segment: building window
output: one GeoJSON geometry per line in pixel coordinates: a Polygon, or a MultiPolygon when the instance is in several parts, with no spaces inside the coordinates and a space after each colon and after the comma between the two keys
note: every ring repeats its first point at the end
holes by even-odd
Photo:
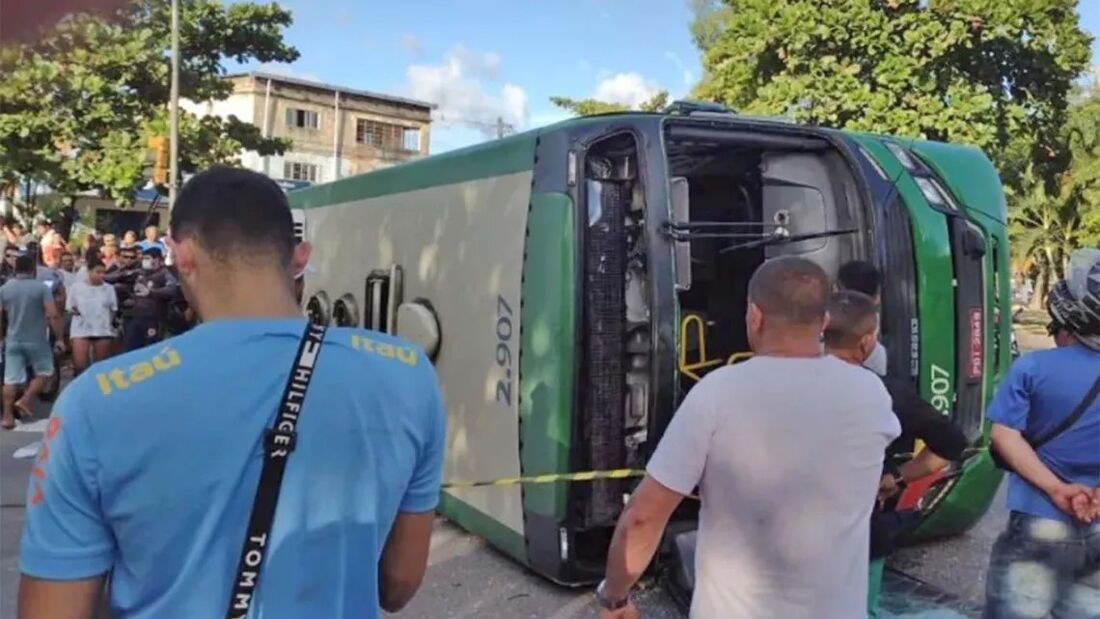
{"type": "Polygon", "coordinates": [[[291,128],[302,128],[315,130],[319,128],[319,114],[315,111],[292,108],[287,108],[286,115],[287,126],[291,128]]]}
{"type": "Polygon", "coordinates": [[[416,128],[405,128],[403,131],[403,148],[407,151],[420,151],[420,130],[416,128]]]}
{"type": "Polygon", "coordinates": [[[316,182],[319,176],[319,168],[317,164],[312,164],[286,161],[284,164],[284,179],[301,181],[316,182]]]}
{"type": "Polygon", "coordinates": [[[358,119],[356,125],[356,142],[387,150],[420,151],[420,132],[418,128],[412,128],[399,125],[364,119],[358,119]]]}

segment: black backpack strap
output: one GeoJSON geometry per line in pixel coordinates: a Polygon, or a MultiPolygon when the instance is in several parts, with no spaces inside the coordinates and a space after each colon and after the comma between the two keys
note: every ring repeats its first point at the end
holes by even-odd
{"type": "Polygon", "coordinates": [[[1063,433],[1075,424],[1083,415],[1100,394],[1100,376],[1098,376],[1085,396],[1071,414],[1058,425],[1040,436],[1029,442],[1034,450],[1038,450],[1042,446],[1063,433]]]}
{"type": "Polygon", "coordinates": [[[266,431],[264,439],[264,458],[260,477],[238,566],[233,578],[231,593],[226,614],[226,619],[244,619],[249,612],[263,566],[268,538],[273,522],[288,457],[296,446],[296,426],[327,328],[309,322],[300,341],[294,363],[282,395],[273,427],[266,431]]]}

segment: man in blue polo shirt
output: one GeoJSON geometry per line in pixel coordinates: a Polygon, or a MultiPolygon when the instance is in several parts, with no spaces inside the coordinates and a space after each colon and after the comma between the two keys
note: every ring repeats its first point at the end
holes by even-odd
{"type": "MultiPolygon", "coordinates": [[[[91,619],[110,573],[109,606],[114,618],[198,619],[225,617],[264,458],[264,433],[271,426],[306,324],[294,299],[293,274],[305,268],[309,244],[295,245],[290,212],[283,192],[269,178],[243,169],[215,168],[192,178],[179,194],[171,216],[172,242],[184,291],[204,323],[177,338],[93,365],[65,390],[50,421],[30,484],[21,558],[20,618],[27,619],[91,619]]],[[[296,446],[289,456],[259,580],[248,616],[254,619],[358,619],[401,608],[414,594],[425,570],[434,508],[438,500],[445,429],[443,408],[433,368],[421,352],[400,339],[360,329],[332,328],[327,332],[299,413],[296,446]]]]}
{"type": "Polygon", "coordinates": [[[1090,249],[1075,253],[1065,279],[1054,286],[1047,300],[1051,321],[1048,329],[1058,347],[1027,354],[1014,362],[990,405],[988,415],[992,422],[992,445],[1013,472],[1009,478],[1007,503],[1011,513],[1008,526],[994,545],[989,565],[985,614],[990,619],[1017,619],[1043,617],[1094,619],[1100,616],[1100,515],[1100,398],[1095,398],[1094,385],[1100,384],[1100,250],[1090,249]],[[1082,411],[1079,418],[1068,424],[1076,410],[1082,411]],[[1049,440],[1036,447],[1031,444],[1050,436],[1049,440]]]}

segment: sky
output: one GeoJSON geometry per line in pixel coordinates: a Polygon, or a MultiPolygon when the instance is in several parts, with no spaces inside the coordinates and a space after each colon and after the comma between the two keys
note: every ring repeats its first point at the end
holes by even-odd
{"type": "MultiPolygon", "coordinates": [[[[550,96],[592,97],[634,106],[665,88],[673,99],[685,96],[701,76],[700,58],[688,31],[691,15],[687,0],[409,0],[399,2],[374,0],[279,0],[295,17],[285,37],[302,55],[294,64],[253,65],[248,67],[336,85],[416,98],[437,103],[432,129],[431,152],[441,152],[479,142],[495,135],[497,117],[518,130],[549,124],[569,116],[549,102],[550,96]]],[[[1093,64],[1100,68],[1100,0],[1080,0],[1082,26],[1097,38],[1093,46],[1093,64]]]]}

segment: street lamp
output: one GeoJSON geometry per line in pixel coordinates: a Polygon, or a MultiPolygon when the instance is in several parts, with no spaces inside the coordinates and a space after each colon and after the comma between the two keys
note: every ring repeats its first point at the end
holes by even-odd
{"type": "Polygon", "coordinates": [[[179,13],[179,0],[172,0],[171,5],[171,76],[169,110],[170,153],[168,186],[169,190],[169,210],[174,206],[176,195],[179,175],[178,171],[179,131],[179,13]]]}

